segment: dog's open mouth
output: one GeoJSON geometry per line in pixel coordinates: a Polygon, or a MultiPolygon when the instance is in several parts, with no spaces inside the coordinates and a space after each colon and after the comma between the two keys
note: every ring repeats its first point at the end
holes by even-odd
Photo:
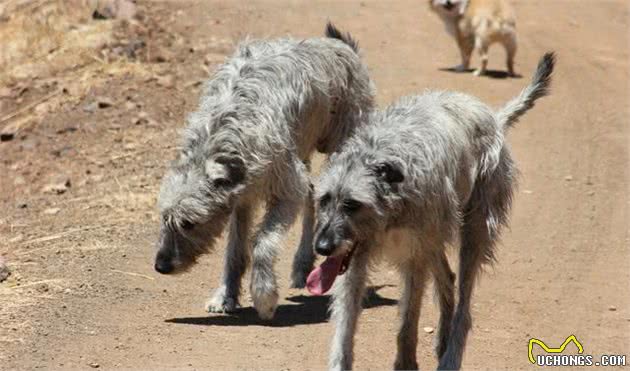
{"type": "Polygon", "coordinates": [[[454,4],[449,1],[444,4],[443,5],[444,8],[448,11],[452,10],[455,6],[455,4],[454,4]]]}
{"type": "Polygon", "coordinates": [[[346,254],[337,256],[327,257],[323,263],[309,274],[306,285],[309,292],[314,295],[322,295],[330,290],[337,276],[342,275],[345,273],[349,266],[355,249],[354,245],[346,254]]]}

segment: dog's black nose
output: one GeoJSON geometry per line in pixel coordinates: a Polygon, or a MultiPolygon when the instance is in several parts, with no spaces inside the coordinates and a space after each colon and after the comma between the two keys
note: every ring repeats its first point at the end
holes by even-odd
{"type": "Polygon", "coordinates": [[[332,254],[333,250],[333,244],[331,240],[327,238],[321,238],[316,241],[315,247],[315,251],[319,254],[323,256],[328,256],[332,254]]]}
{"type": "Polygon", "coordinates": [[[154,267],[156,271],[162,274],[167,274],[172,272],[174,268],[173,264],[169,261],[163,260],[165,261],[156,261],[154,267]]]}

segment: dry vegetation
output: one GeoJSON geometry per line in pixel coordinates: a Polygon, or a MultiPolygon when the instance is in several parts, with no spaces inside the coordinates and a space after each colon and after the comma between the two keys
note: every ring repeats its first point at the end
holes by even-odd
{"type": "MultiPolygon", "coordinates": [[[[153,218],[154,195],[164,158],[151,153],[159,147],[167,157],[176,143],[160,144],[164,137],[172,137],[179,125],[173,118],[183,116],[182,105],[189,103],[178,98],[182,89],[197,91],[211,67],[222,60],[232,41],[213,39],[199,45],[192,45],[178,32],[167,27],[176,16],[157,4],[148,9],[138,4],[131,19],[103,19],[93,14],[106,2],[79,0],[10,0],[0,4],[0,115],[0,132],[2,136],[0,163],[3,206],[12,211],[0,215],[0,256],[5,257],[11,274],[0,286],[0,361],[7,357],[4,345],[19,345],[36,332],[41,322],[28,315],[34,308],[70,296],[84,295],[94,290],[71,273],[46,269],[51,254],[63,261],[86,258],[92,250],[115,250],[121,227],[140,222],[138,217],[153,218]],[[173,73],[175,63],[189,67],[177,75],[173,73]],[[138,86],[150,86],[154,93],[143,92],[138,86]],[[70,240],[77,244],[69,248],[70,240]]],[[[113,269],[111,273],[127,275],[136,273],[113,269]]]]}

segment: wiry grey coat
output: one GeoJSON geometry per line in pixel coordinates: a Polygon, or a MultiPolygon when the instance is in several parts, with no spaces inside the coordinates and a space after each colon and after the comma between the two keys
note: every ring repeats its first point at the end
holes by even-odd
{"type": "Polygon", "coordinates": [[[224,63],[206,85],[198,109],[190,115],[184,135],[181,153],[164,178],[158,202],[161,215],[161,228],[155,267],[160,273],[176,273],[188,269],[200,255],[209,251],[229,220],[229,237],[222,285],[207,304],[208,311],[231,311],[237,306],[242,276],[252,258],[251,296],[261,318],[272,319],[277,301],[277,292],[273,264],[279,247],[287,230],[294,221],[301,206],[305,205],[302,241],[294,262],[293,285],[300,287],[312,266],[314,255],[311,248],[313,216],[308,169],[309,158],[315,150],[325,153],[335,152],[360,122],[361,115],[372,110],[374,90],[366,68],[357,53],[357,43],[347,34],[343,34],[330,24],[326,28],[326,38],[257,40],[241,43],[233,56],[224,63]],[[266,203],[264,219],[253,237],[253,247],[249,246],[253,210],[260,201],[266,203]]]}
{"type": "Polygon", "coordinates": [[[507,225],[517,171],[505,139],[506,132],[539,98],[547,94],[554,63],[554,54],[547,54],[540,62],[531,84],[497,113],[474,97],[454,92],[432,92],[399,100],[384,111],[374,113],[345,145],[340,153],[332,156],[316,187],[317,209],[317,225],[314,245],[317,252],[328,257],[316,275],[309,276],[309,287],[320,287],[332,277],[342,274],[334,288],[333,318],[336,328],[330,359],[330,368],[336,370],[350,369],[352,365],[353,340],[365,285],[367,266],[383,257],[394,263],[401,272],[404,284],[401,306],[401,319],[395,369],[417,369],[416,354],[418,321],[425,280],[430,274],[435,277],[441,311],[437,347],[440,369],[456,369],[460,367],[467,334],[471,326],[470,306],[472,290],[481,265],[492,260],[501,227],[507,225]],[[458,281],[459,297],[457,308],[454,308],[454,277],[445,255],[445,245],[459,240],[461,244],[458,281]],[[335,267],[332,275],[323,267],[335,267]]]}

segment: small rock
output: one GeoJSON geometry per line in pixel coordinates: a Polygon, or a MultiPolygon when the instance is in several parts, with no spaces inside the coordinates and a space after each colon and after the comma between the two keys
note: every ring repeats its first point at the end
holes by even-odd
{"type": "Polygon", "coordinates": [[[206,66],[214,64],[219,63],[225,60],[225,55],[217,53],[209,53],[204,56],[204,63],[206,66]]]}
{"type": "Polygon", "coordinates": [[[611,305],[611,306],[608,307],[608,310],[611,311],[615,311],[617,310],[616,306],[611,305]]]}
{"type": "Polygon", "coordinates": [[[196,88],[202,85],[204,81],[202,80],[194,80],[186,84],[186,87],[192,87],[196,88]]]}
{"type": "Polygon", "coordinates": [[[60,208],[49,208],[45,210],[44,209],[43,214],[48,215],[54,215],[58,214],[61,210],[60,208]]]}
{"type": "Polygon", "coordinates": [[[533,194],[533,191],[529,190],[523,190],[522,193],[527,194],[533,194]]]}
{"type": "Polygon", "coordinates": [[[173,88],[175,85],[175,79],[173,75],[166,75],[162,76],[157,76],[156,81],[158,85],[164,87],[169,88],[173,88]]]}
{"type": "Polygon", "coordinates": [[[572,175],[568,175],[564,177],[564,180],[569,182],[573,180],[573,176],[572,175]]]}
{"type": "Polygon", "coordinates": [[[0,141],[3,142],[14,140],[15,134],[14,132],[4,132],[4,131],[0,133],[0,141]]]}
{"type": "Polygon", "coordinates": [[[10,271],[6,264],[6,263],[3,257],[1,255],[0,257],[0,282],[2,282],[8,278],[10,274],[10,271]]]}
{"type": "Polygon", "coordinates": [[[137,39],[133,39],[135,40],[132,40],[124,47],[122,51],[125,56],[131,59],[134,59],[138,57],[138,51],[142,49],[146,46],[146,44],[143,40],[137,39]]]}
{"type": "Polygon", "coordinates": [[[44,193],[57,194],[62,194],[64,193],[70,188],[71,184],[70,179],[66,178],[66,179],[59,182],[50,183],[42,188],[42,192],[44,193]]]}
{"type": "Polygon", "coordinates": [[[101,365],[95,362],[92,362],[88,364],[90,367],[95,368],[99,368],[100,366],[101,365]]]}
{"type": "Polygon", "coordinates": [[[131,20],[136,16],[137,10],[135,3],[130,0],[98,0],[96,9],[93,12],[92,17],[99,20],[110,19],[120,19],[131,20]]]}
{"type": "Polygon", "coordinates": [[[432,327],[424,327],[423,329],[425,333],[426,333],[430,334],[434,332],[434,328],[432,327]]]}
{"type": "Polygon", "coordinates": [[[67,126],[63,128],[56,131],[57,134],[62,134],[75,132],[78,130],[77,127],[73,126],[67,126]]]}
{"type": "Polygon", "coordinates": [[[136,125],[143,125],[148,124],[153,121],[149,118],[149,117],[147,112],[143,111],[142,111],[138,113],[137,117],[133,119],[133,124],[136,125]]]}
{"type": "Polygon", "coordinates": [[[83,106],[83,111],[90,113],[92,113],[96,111],[98,107],[98,103],[97,102],[93,102],[83,106]]]}
{"type": "Polygon", "coordinates": [[[16,204],[17,208],[22,209],[26,209],[28,206],[29,205],[25,202],[24,202],[21,201],[16,204]]]}
{"type": "Polygon", "coordinates": [[[153,51],[152,53],[151,62],[163,63],[171,61],[174,57],[173,53],[172,52],[168,50],[163,48],[159,48],[159,49],[153,51]]]}
{"type": "Polygon", "coordinates": [[[136,108],[138,106],[132,101],[128,100],[125,104],[125,108],[128,110],[132,110],[136,108]]]}
{"type": "Polygon", "coordinates": [[[111,107],[114,103],[113,102],[110,98],[104,97],[99,97],[96,102],[97,102],[98,108],[103,109],[111,107]]]}

